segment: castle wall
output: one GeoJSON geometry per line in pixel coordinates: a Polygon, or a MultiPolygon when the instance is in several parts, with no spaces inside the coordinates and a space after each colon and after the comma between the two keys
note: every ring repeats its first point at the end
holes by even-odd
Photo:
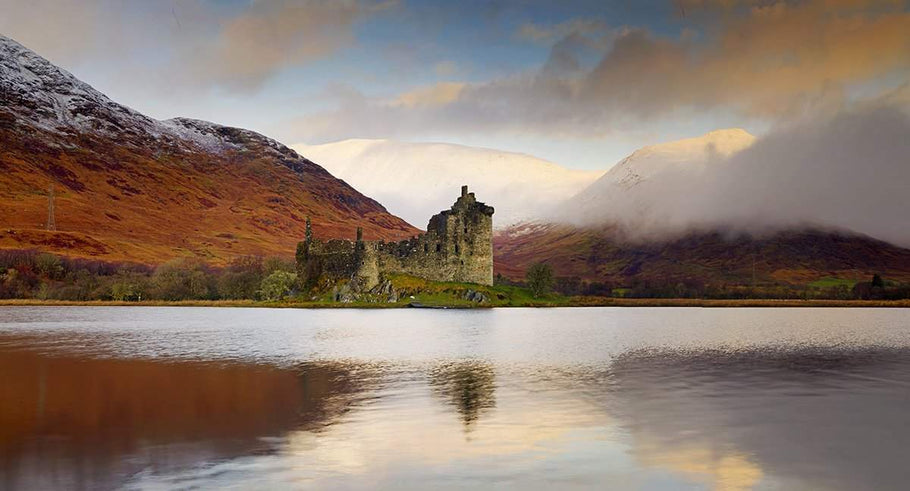
{"type": "Polygon", "coordinates": [[[462,187],[462,194],[450,210],[443,211],[430,219],[426,233],[401,242],[331,240],[327,242],[309,239],[304,244],[304,261],[309,264],[298,268],[310,275],[319,274],[334,280],[358,278],[364,288],[369,289],[379,283],[384,273],[401,273],[436,281],[449,281],[475,283],[491,285],[493,281],[492,224],[493,208],[477,201],[473,193],[467,193],[467,187],[462,187]]]}

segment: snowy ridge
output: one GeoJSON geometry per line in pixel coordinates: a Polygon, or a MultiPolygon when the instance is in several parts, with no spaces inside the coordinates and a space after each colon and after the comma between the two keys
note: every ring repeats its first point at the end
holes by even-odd
{"type": "Polygon", "coordinates": [[[743,129],[733,128],[713,131],[697,137],[648,146],[637,150],[614,166],[595,182],[556,208],[555,217],[573,222],[596,223],[609,219],[620,219],[630,222],[644,217],[654,205],[652,201],[635,192],[640,186],[656,177],[672,173],[696,176],[705,172],[715,163],[723,160],[751,146],[757,139],[743,129]]]}
{"type": "Polygon", "coordinates": [[[416,225],[425,224],[433,210],[447,208],[462,185],[467,185],[481,199],[495,205],[494,225],[498,228],[539,217],[552,206],[566,199],[597,179],[604,172],[573,170],[529,155],[444,143],[414,143],[385,140],[354,139],[320,145],[297,144],[292,147],[320,164],[333,174],[383,203],[393,213],[416,225]]]}
{"type": "Polygon", "coordinates": [[[158,124],[155,120],[114,102],[98,91],[15,41],[0,35],[0,102],[34,124],[46,130],[59,131],[61,126],[91,131],[136,130],[153,132],[158,124]]]}
{"type": "Polygon", "coordinates": [[[286,157],[299,158],[288,148],[276,141],[252,131],[230,128],[204,121],[185,118],[177,118],[159,121],[113,101],[104,94],[15,41],[0,35],[0,107],[13,112],[17,119],[28,121],[30,125],[52,133],[76,132],[98,134],[110,137],[131,136],[120,140],[126,143],[144,144],[147,139],[161,140],[167,143],[185,143],[209,152],[216,152],[240,146],[237,136],[242,135],[286,157]]]}
{"type": "Polygon", "coordinates": [[[714,159],[727,157],[751,145],[756,138],[741,128],[714,130],[698,137],[648,146],[637,150],[614,166],[592,187],[607,183],[614,184],[627,189],[675,166],[684,165],[688,170],[700,171],[714,159]]]}

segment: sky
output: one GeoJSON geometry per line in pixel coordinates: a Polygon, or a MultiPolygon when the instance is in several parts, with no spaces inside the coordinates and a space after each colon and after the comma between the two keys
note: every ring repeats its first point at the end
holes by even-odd
{"type": "Polygon", "coordinates": [[[870,99],[907,96],[910,73],[910,15],[906,0],[835,0],[497,1],[337,0],[333,1],[71,0],[0,0],[0,32],[22,43],[122,103],[158,119],[183,116],[252,129],[289,144],[316,144],[351,138],[380,138],[457,143],[527,153],[573,168],[605,169],[643,145],[695,136],[720,128],[739,127],[757,135],[821,114],[830,114],[870,99]]]}

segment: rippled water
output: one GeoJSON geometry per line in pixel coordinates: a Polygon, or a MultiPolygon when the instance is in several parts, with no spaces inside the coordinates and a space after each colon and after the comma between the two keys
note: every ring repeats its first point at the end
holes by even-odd
{"type": "Polygon", "coordinates": [[[0,309],[0,488],[364,488],[429,489],[473,487],[519,489],[610,488],[663,489],[907,489],[910,448],[910,318],[906,309],[708,309],[666,308],[506,309],[467,311],[397,310],[286,310],[195,308],[4,308],[0,309]]]}

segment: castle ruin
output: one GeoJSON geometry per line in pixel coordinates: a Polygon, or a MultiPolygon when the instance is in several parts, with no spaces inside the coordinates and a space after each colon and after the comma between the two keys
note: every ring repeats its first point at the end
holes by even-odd
{"type": "Polygon", "coordinates": [[[461,195],[450,209],[435,215],[429,220],[426,233],[399,242],[367,241],[362,240],[362,230],[358,227],[356,241],[337,239],[325,241],[313,238],[308,219],[305,240],[298,244],[297,255],[298,276],[304,286],[313,286],[324,280],[334,283],[340,280],[350,280],[360,291],[367,291],[377,286],[384,278],[385,274],[405,274],[434,281],[461,282],[493,285],[492,223],[493,207],[477,201],[473,193],[468,193],[468,186],[462,186],[461,195]]]}

